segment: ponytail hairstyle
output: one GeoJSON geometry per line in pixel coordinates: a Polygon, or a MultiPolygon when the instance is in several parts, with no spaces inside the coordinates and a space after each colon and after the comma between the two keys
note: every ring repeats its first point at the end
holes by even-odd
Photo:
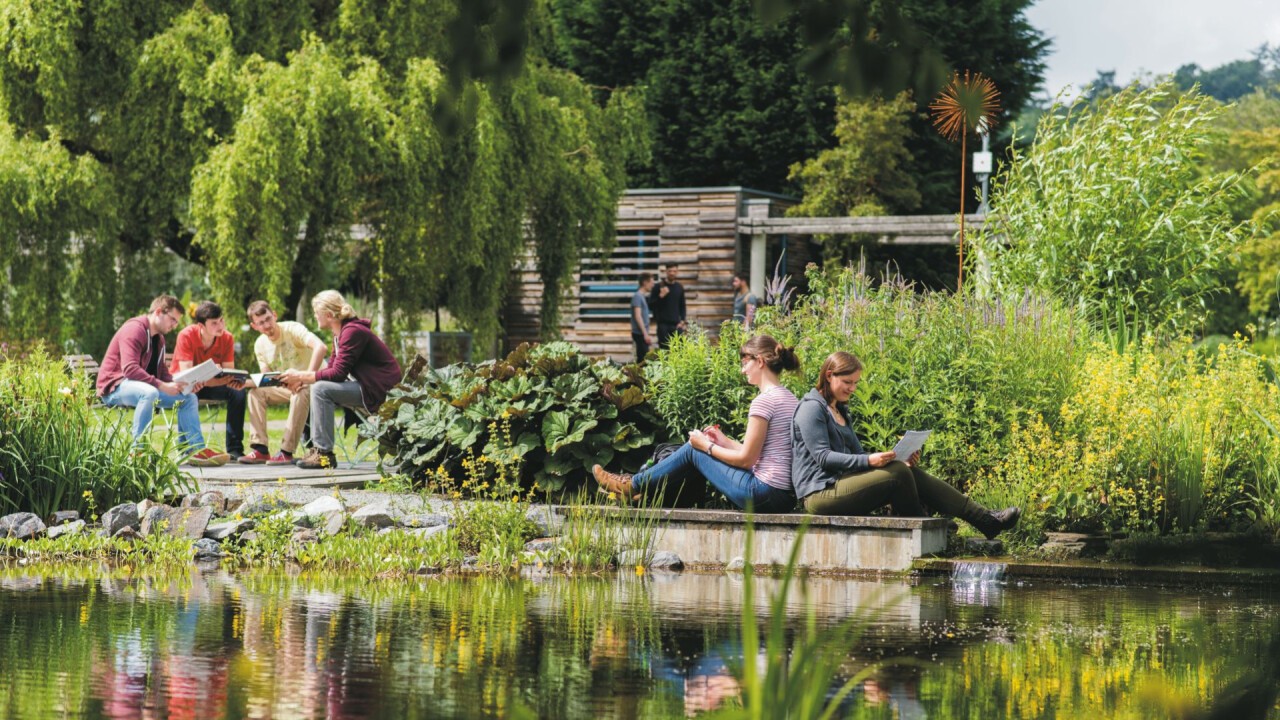
{"type": "Polygon", "coordinates": [[[815,388],[829,404],[833,399],[830,383],[830,377],[835,376],[850,375],[863,369],[863,365],[859,358],[849,352],[837,351],[828,356],[821,366],[815,388]]]}
{"type": "Polygon", "coordinates": [[[741,346],[740,355],[756,357],[767,367],[776,374],[780,374],[783,370],[796,370],[800,368],[800,363],[793,349],[784,346],[771,336],[767,335],[758,335],[753,337],[741,346]]]}
{"type": "Polygon", "coordinates": [[[356,318],[356,313],[337,290],[325,290],[314,296],[311,302],[313,312],[318,313],[324,311],[341,321],[356,318]]]}

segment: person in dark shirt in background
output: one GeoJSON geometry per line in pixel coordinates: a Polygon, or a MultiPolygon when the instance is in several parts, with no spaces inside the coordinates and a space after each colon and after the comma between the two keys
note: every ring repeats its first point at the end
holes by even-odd
{"type": "Polygon", "coordinates": [[[649,332],[651,316],[647,298],[654,284],[654,277],[647,272],[639,277],[637,289],[632,298],[631,305],[631,334],[636,350],[636,362],[642,362],[653,343],[653,339],[649,332]]]}
{"type": "Polygon", "coordinates": [[[679,270],[677,263],[667,263],[665,279],[654,287],[650,293],[649,304],[657,324],[657,339],[660,348],[667,348],[672,336],[685,330],[687,326],[686,300],[683,285],[678,282],[679,270]]]}

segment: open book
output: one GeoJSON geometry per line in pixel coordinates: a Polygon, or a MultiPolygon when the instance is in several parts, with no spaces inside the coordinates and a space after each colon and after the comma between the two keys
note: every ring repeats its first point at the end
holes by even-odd
{"type": "Polygon", "coordinates": [[[258,388],[273,387],[282,387],[283,385],[279,380],[281,373],[277,372],[267,372],[263,373],[256,373],[249,376],[252,380],[254,386],[258,388]]]}
{"type": "Polygon", "coordinates": [[[186,370],[178,372],[173,375],[173,382],[188,385],[193,385],[206,382],[214,378],[221,372],[221,368],[211,360],[207,360],[186,370]]]}
{"type": "Polygon", "coordinates": [[[247,380],[250,376],[246,370],[231,368],[223,369],[211,360],[207,360],[188,369],[174,374],[173,382],[189,385],[208,382],[210,379],[227,377],[240,380],[247,380]]]}

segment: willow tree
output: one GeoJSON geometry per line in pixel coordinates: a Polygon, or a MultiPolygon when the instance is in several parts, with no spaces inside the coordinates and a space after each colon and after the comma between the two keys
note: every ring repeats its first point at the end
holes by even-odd
{"type": "Polygon", "coordinates": [[[168,287],[125,280],[158,247],[206,265],[216,298],[235,309],[251,298],[264,298],[291,308],[316,287],[322,264],[350,269],[358,262],[378,268],[374,278],[392,310],[445,306],[466,326],[487,334],[495,330],[508,274],[529,241],[545,282],[543,318],[554,329],[561,286],[583,248],[611,243],[613,213],[628,158],[647,150],[637,100],[618,90],[601,104],[575,76],[546,67],[535,43],[543,17],[540,3],[523,0],[314,0],[310,1],[204,0],[121,4],[113,0],[0,0],[0,182],[15,186],[21,205],[0,212],[0,251],[18,241],[20,251],[0,254],[0,270],[18,279],[0,311],[5,327],[40,314],[24,306],[66,307],[30,330],[53,333],[92,307],[110,319],[136,309],[137,298],[168,287]]]}

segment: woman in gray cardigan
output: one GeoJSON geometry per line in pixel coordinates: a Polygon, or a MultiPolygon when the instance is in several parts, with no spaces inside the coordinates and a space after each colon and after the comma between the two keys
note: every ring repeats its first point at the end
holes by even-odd
{"type": "Polygon", "coordinates": [[[825,515],[863,515],[885,504],[890,504],[895,515],[913,517],[926,516],[924,504],[945,515],[964,519],[990,539],[1017,524],[1021,509],[1014,507],[994,512],[976,503],[947,483],[928,474],[917,466],[917,455],[900,462],[894,452],[865,453],[852,427],[847,404],[862,376],[862,361],[848,352],[835,352],[822,365],[816,387],[801,400],[793,421],[793,465],[792,478],[796,493],[809,513],[825,515]]]}

